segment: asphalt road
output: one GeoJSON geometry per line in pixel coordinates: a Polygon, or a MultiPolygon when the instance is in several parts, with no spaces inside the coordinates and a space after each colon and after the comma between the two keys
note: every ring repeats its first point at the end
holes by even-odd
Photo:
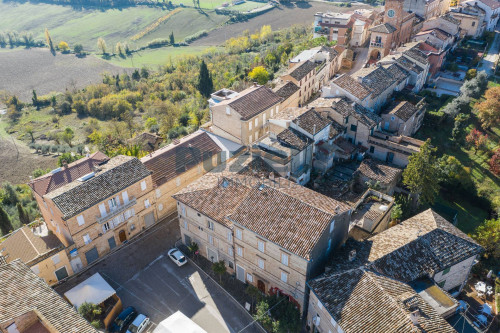
{"type": "Polygon", "coordinates": [[[488,51],[488,54],[482,59],[480,64],[478,68],[478,71],[484,70],[489,76],[494,75],[495,64],[496,64],[499,57],[500,47],[500,24],[497,25],[495,30],[496,34],[494,39],[488,51]]]}
{"type": "Polygon", "coordinates": [[[177,217],[167,222],[162,222],[150,231],[106,257],[83,273],[55,288],[58,293],[62,294],[98,271],[117,292],[123,303],[124,307],[133,306],[140,312],[150,317],[153,323],[157,323],[179,310],[208,332],[239,332],[245,328],[244,332],[260,332],[256,324],[249,325],[253,321],[250,315],[220,287],[203,272],[198,270],[191,262],[179,268],[168,257],[166,252],[171,248],[179,237],[179,227],[177,217]]]}

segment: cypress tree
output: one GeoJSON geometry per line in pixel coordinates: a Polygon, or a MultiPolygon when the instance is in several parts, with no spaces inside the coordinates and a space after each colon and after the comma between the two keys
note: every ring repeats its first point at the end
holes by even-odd
{"type": "Polygon", "coordinates": [[[0,230],[3,235],[5,235],[9,233],[12,229],[11,221],[10,220],[8,216],[3,207],[3,206],[0,205],[0,230]]]}
{"type": "Polygon", "coordinates": [[[203,59],[200,65],[200,71],[198,81],[198,89],[203,96],[207,98],[209,97],[213,90],[213,83],[212,78],[208,70],[206,63],[205,63],[203,59]]]}
{"type": "Polygon", "coordinates": [[[172,31],[169,37],[170,40],[170,44],[173,45],[175,44],[175,40],[173,32],[172,31]]]}
{"type": "Polygon", "coordinates": [[[18,213],[20,222],[23,224],[29,224],[29,218],[28,214],[21,204],[21,203],[18,202],[16,206],[17,206],[18,213]]]}

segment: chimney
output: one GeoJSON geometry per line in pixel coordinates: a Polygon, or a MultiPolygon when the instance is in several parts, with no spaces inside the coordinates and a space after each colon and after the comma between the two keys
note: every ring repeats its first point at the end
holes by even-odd
{"type": "Polygon", "coordinates": [[[313,135],[316,134],[316,124],[314,124],[313,127],[313,135]]]}
{"type": "Polygon", "coordinates": [[[253,87],[257,87],[257,83],[255,80],[253,83],[253,87]]]}
{"type": "Polygon", "coordinates": [[[411,312],[410,315],[410,319],[412,322],[414,326],[420,325],[419,324],[420,313],[419,309],[416,310],[411,312]]]}

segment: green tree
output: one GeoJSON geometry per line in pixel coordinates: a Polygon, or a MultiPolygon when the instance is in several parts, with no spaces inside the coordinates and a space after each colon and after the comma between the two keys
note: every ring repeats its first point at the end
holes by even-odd
{"type": "Polygon", "coordinates": [[[147,79],[149,76],[149,72],[147,68],[146,67],[142,67],[141,70],[141,77],[145,79],[147,79]]]}
{"type": "Polygon", "coordinates": [[[252,308],[254,305],[255,301],[259,302],[262,298],[263,297],[262,293],[258,288],[251,284],[249,284],[245,290],[246,294],[250,296],[252,300],[252,308]]]}
{"type": "Polygon", "coordinates": [[[197,89],[200,91],[201,95],[207,98],[209,97],[213,90],[213,82],[212,77],[208,70],[209,69],[203,59],[200,65],[200,68],[198,80],[197,89]]]}
{"type": "Polygon", "coordinates": [[[94,303],[83,302],[78,308],[78,310],[79,314],[92,324],[95,328],[100,328],[102,327],[101,318],[102,310],[99,305],[93,304],[94,303]]]}
{"type": "Polygon", "coordinates": [[[172,31],[169,37],[170,44],[173,45],[175,44],[175,40],[173,31],[172,31]]]}
{"type": "Polygon", "coordinates": [[[58,166],[62,167],[64,164],[65,163],[69,164],[83,157],[83,156],[69,152],[64,152],[58,159],[58,166]]]}
{"type": "Polygon", "coordinates": [[[223,274],[225,274],[227,270],[225,263],[223,260],[220,260],[220,261],[213,263],[212,266],[213,271],[218,275],[219,275],[220,283],[221,285],[222,283],[222,278],[223,274]]]}
{"type": "Polygon", "coordinates": [[[49,32],[47,28],[45,28],[45,36],[47,44],[48,45],[51,52],[54,53],[55,53],[55,50],[52,39],[49,32]]]}
{"type": "Polygon", "coordinates": [[[97,46],[99,50],[100,50],[103,55],[106,55],[107,53],[107,47],[106,43],[103,38],[99,37],[97,42],[97,46]]]}
{"type": "Polygon", "coordinates": [[[17,192],[15,188],[12,184],[8,182],[4,182],[2,185],[3,191],[3,201],[2,199],[3,204],[7,205],[12,206],[16,205],[19,201],[19,197],[17,192]]]}
{"type": "Polygon", "coordinates": [[[188,249],[191,254],[196,254],[196,253],[199,249],[199,247],[197,243],[196,242],[192,242],[192,243],[188,245],[188,249]]]}
{"type": "Polygon", "coordinates": [[[493,257],[500,260],[500,219],[490,219],[492,220],[487,220],[482,224],[476,228],[475,232],[472,236],[477,242],[485,248],[485,254],[488,258],[493,257]]]}
{"type": "Polygon", "coordinates": [[[140,73],[138,69],[137,70],[136,68],[132,74],[132,79],[136,81],[139,81],[141,77],[140,73]]]}
{"type": "Polygon", "coordinates": [[[86,115],[87,111],[87,107],[85,103],[85,102],[80,99],[74,101],[72,106],[75,110],[78,116],[82,117],[86,115]]]}
{"type": "Polygon", "coordinates": [[[273,321],[271,317],[269,315],[269,305],[267,301],[265,300],[261,300],[263,301],[258,302],[256,308],[256,312],[254,316],[253,315],[254,320],[258,321],[267,331],[271,332],[275,331],[273,329],[273,321]]]}
{"type": "Polygon", "coordinates": [[[269,74],[267,70],[262,66],[257,66],[249,73],[249,77],[253,80],[257,82],[258,84],[262,85],[266,84],[269,80],[269,74]]]}
{"type": "Polygon", "coordinates": [[[36,168],[32,173],[33,178],[37,178],[46,174],[50,172],[51,171],[49,167],[48,169],[36,168]]]}
{"type": "Polygon", "coordinates": [[[10,220],[9,217],[5,211],[3,206],[1,204],[0,207],[0,230],[3,236],[9,233],[13,228],[10,220]]]}
{"type": "Polygon", "coordinates": [[[60,104],[59,108],[60,112],[62,115],[66,115],[71,114],[72,111],[70,102],[66,101],[64,101],[60,104]]]}
{"type": "Polygon", "coordinates": [[[69,50],[69,46],[67,42],[63,41],[61,41],[58,45],[58,49],[62,51],[63,52],[67,52],[69,50]]]}
{"type": "Polygon", "coordinates": [[[30,219],[28,214],[27,212],[21,204],[19,201],[16,206],[18,211],[19,221],[23,224],[28,224],[30,223],[30,219]]]}
{"type": "Polygon", "coordinates": [[[148,131],[152,131],[151,129],[153,125],[158,125],[158,123],[157,118],[153,117],[150,117],[146,119],[145,123],[145,127],[148,131]]]}
{"type": "Polygon", "coordinates": [[[75,44],[74,47],[74,49],[73,49],[76,54],[80,55],[83,51],[83,46],[80,44],[75,44]]]}
{"type": "Polygon", "coordinates": [[[436,163],[436,159],[434,154],[436,148],[431,147],[430,138],[420,147],[420,151],[412,154],[409,158],[409,162],[403,173],[403,183],[409,188],[412,193],[420,195],[420,201],[424,203],[434,203],[435,198],[440,189],[438,179],[439,181],[439,172],[436,163]]]}
{"type": "Polygon", "coordinates": [[[394,203],[391,213],[391,219],[394,221],[399,221],[403,215],[403,213],[401,205],[396,203],[395,205],[394,203]]]}
{"type": "Polygon", "coordinates": [[[24,129],[25,133],[29,135],[31,140],[31,144],[32,143],[35,141],[34,137],[34,133],[33,128],[31,125],[26,125],[24,129]]]}
{"type": "Polygon", "coordinates": [[[71,128],[67,127],[61,135],[61,137],[62,141],[66,143],[71,147],[72,147],[72,141],[74,138],[74,132],[71,128]]]}
{"type": "Polygon", "coordinates": [[[38,111],[39,107],[39,106],[37,94],[35,90],[33,90],[32,93],[33,94],[32,99],[32,105],[36,107],[38,111]]]}

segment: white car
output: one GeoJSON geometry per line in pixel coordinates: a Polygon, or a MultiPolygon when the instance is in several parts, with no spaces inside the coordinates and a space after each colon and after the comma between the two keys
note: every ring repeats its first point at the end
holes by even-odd
{"type": "Polygon", "coordinates": [[[187,263],[187,259],[181,251],[176,248],[172,248],[172,249],[168,251],[168,255],[172,261],[178,265],[179,267],[182,266],[187,263]]]}
{"type": "Polygon", "coordinates": [[[150,323],[150,319],[144,315],[143,314],[139,314],[129,326],[126,333],[140,333],[145,332],[146,328],[149,324],[150,323]]]}

